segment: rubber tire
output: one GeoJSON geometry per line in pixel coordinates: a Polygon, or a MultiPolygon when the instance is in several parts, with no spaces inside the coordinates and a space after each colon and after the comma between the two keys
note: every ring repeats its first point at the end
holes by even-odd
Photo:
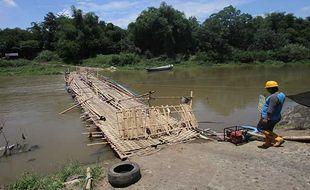
{"type": "Polygon", "coordinates": [[[128,161],[124,161],[113,165],[109,168],[108,173],[108,180],[110,184],[114,187],[126,187],[135,183],[140,180],[141,176],[140,169],[139,165],[137,163],[128,161]],[[117,172],[116,173],[115,168],[124,166],[126,165],[130,165],[130,167],[133,167],[130,171],[122,173],[117,172]]]}

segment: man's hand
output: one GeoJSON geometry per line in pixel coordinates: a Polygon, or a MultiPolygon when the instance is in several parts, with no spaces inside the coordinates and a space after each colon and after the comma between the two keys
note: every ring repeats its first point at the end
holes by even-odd
{"type": "Polygon", "coordinates": [[[268,119],[264,118],[262,118],[259,120],[259,124],[262,125],[266,125],[268,123],[268,119]]]}
{"type": "Polygon", "coordinates": [[[268,123],[268,119],[263,118],[261,121],[262,124],[265,125],[268,123]]]}

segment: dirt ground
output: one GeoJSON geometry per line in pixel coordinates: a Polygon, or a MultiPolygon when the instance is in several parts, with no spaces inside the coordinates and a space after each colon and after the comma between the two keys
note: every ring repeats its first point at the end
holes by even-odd
{"type": "MultiPolygon", "coordinates": [[[[128,189],[132,190],[139,189],[144,189],[173,190],[178,189],[193,190],[200,189],[204,190],[213,189],[217,190],[236,189],[264,189],[268,190],[279,189],[285,190],[310,189],[310,144],[288,141],[284,142],[283,147],[276,148],[272,147],[268,149],[259,149],[257,146],[263,143],[258,141],[253,141],[243,145],[237,146],[227,142],[220,142],[201,140],[196,140],[189,143],[167,146],[162,150],[154,154],[146,156],[129,158],[140,165],[142,177],[137,183],[122,189],[128,189]]],[[[95,189],[99,190],[114,189],[107,181],[106,173],[104,173],[102,179],[97,185],[95,189]]]]}

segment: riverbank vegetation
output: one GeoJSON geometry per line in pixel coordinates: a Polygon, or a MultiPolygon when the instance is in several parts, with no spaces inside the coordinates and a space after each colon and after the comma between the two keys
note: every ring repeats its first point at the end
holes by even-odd
{"type": "Polygon", "coordinates": [[[19,59],[15,60],[0,60],[0,76],[25,75],[50,75],[63,74],[66,67],[65,67],[58,62],[41,63],[33,60],[22,59],[19,59]]]}
{"type": "Polygon", "coordinates": [[[176,64],[176,68],[182,69],[193,68],[200,68],[205,67],[222,69],[227,68],[244,67],[242,68],[255,67],[295,67],[309,65],[310,67],[310,60],[305,60],[288,62],[276,61],[268,60],[264,62],[255,62],[251,63],[233,62],[218,63],[210,62],[199,62],[190,59],[186,61],[177,61],[173,59],[169,59],[161,60],[161,58],[156,58],[148,59],[142,58],[134,54],[130,55],[126,55],[124,59],[123,54],[113,54],[111,55],[99,55],[93,58],[83,60],[81,65],[77,65],[67,64],[61,61],[52,61],[42,62],[35,60],[18,59],[16,60],[0,60],[0,76],[13,76],[48,75],[57,75],[64,74],[65,71],[70,70],[76,70],[76,67],[88,67],[101,68],[111,70],[111,67],[117,67],[118,70],[143,70],[147,67],[152,66],[159,66],[167,64],[176,64]],[[120,62],[116,62],[116,60],[120,62]]]}
{"type": "MultiPolygon", "coordinates": [[[[253,16],[247,13],[243,13],[232,6],[225,7],[223,10],[211,15],[200,24],[195,17],[187,17],[182,13],[163,2],[158,8],[150,7],[141,12],[137,19],[128,25],[127,29],[123,29],[111,23],[99,20],[98,16],[91,12],[86,13],[72,6],[72,15],[56,15],[51,12],[47,13],[42,22],[37,23],[33,22],[29,28],[25,29],[16,28],[12,29],[0,29],[0,52],[2,56],[10,52],[18,52],[20,58],[31,60],[37,62],[57,61],[72,64],[81,64],[101,67],[106,66],[121,66],[134,67],[138,64],[147,66],[170,63],[177,64],[186,64],[190,63],[204,65],[223,63],[248,63],[297,62],[310,60],[310,17],[300,18],[289,13],[279,12],[270,13],[263,16],[253,16]]],[[[5,61],[1,61],[1,72],[10,72],[10,69],[3,71],[5,61]]]]}
{"type": "MultiPolygon", "coordinates": [[[[25,190],[42,189],[47,189],[45,190],[52,189],[61,189],[64,187],[64,183],[67,178],[71,176],[81,176],[81,180],[82,179],[78,185],[79,186],[83,189],[85,185],[86,174],[86,170],[80,163],[76,162],[71,162],[66,165],[53,174],[45,176],[35,175],[37,174],[26,173],[19,177],[14,184],[9,185],[5,188],[15,190],[21,190],[21,189],[25,190]]],[[[93,184],[95,185],[101,175],[102,169],[99,165],[94,165],[96,166],[91,167],[91,175],[93,179],[93,184]]]]}

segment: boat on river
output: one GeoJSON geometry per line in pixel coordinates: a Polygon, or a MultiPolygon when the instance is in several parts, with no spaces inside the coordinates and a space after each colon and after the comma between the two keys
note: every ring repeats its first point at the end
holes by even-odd
{"type": "Polygon", "coordinates": [[[167,65],[158,67],[152,67],[146,68],[146,71],[150,72],[154,72],[159,71],[169,70],[173,69],[174,65],[172,64],[167,65]]]}

